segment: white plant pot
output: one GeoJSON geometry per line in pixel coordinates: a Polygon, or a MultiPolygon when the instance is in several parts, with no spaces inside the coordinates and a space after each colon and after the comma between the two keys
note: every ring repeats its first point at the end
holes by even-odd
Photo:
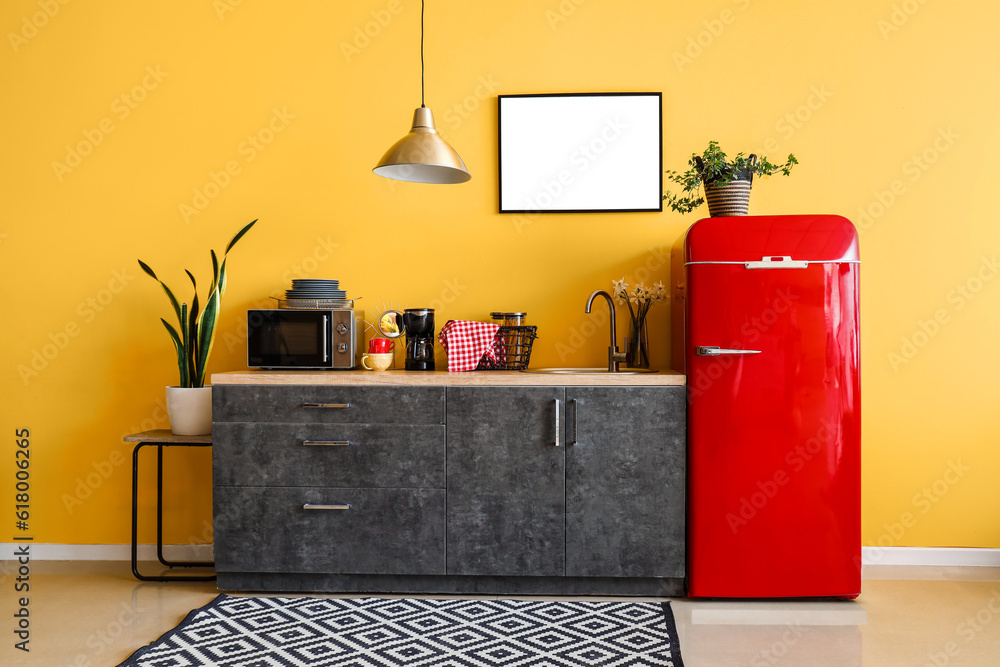
{"type": "Polygon", "coordinates": [[[211,385],[199,388],[187,388],[168,386],[166,390],[166,402],[171,430],[174,435],[207,435],[212,433],[212,406],[211,385]]]}

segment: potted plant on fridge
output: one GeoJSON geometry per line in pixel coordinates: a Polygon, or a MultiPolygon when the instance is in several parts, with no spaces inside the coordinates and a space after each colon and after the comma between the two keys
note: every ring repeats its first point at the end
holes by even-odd
{"type": "Polygon", "coordinates": [[[179,385],[166,387],[166,399],[171,431],[177,435],[201,435],[211,433],[211,387],[205,385],[207,363],[211,352],[223,297],[227,283],[226,265],[228,252],[256,224],[255,219],[237,232],[227,245],[220,262],[214,250],[210,250],[213,269],[213,277],[204,307],[200,310],[196,279],[190,271],[185,270],[194,290],[190,308],[187,303],[179,302],[174,293],[142,259],[137,261],[144,272],[159,282],[173,309],[178,322],[177,328],[160,318],[175,347],[179,372],[179,385]]]}
{"type": "Polygon", "coordinates": [[[690,212],[708,200],[710,217],[747,215],[750,192],[754,176],[769,176],[780,172],[787,176],[798,162],[793,154],[789,154],[785,164],[775,165],[765,157],[758,160],[756,155],[745,156],[742,152],[730,160],[715,141],[711,141],[702,155],[693,154],[688,162],[690,168],[682,173],[672,170],[665,171],[669,179],[682,187],[679,195],[668,191],[662,196],[672,210],[682,213],[690,212]],[[703,185],[706,197],[701,197],[699,191],[703,185]]]}

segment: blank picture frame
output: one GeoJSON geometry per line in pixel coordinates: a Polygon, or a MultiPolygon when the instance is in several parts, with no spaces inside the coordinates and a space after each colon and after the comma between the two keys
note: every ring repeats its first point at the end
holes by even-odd
{"type": "Polygon", "coordinates": [[[662,212],[662,92],[631,92],[627,93],[591,93],[500,95],[498,100],[499,213],[644,212],[662,212]]]}

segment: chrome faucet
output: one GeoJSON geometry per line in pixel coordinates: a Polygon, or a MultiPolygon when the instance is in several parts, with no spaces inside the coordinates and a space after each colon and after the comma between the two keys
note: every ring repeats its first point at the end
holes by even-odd
{"type": "Polygon", "coordinates": [[[610,314],[610,345],[608,351],[608,372],[619,372],[621,362],[626,360],[626,356],[624,352],[619,352],[616,341],[616,317],[614,303],[610,294],[603,290],[596,290],[590,296],[587,302],[585,310],[587,314],[591,313],[593,300],[598,296],[602,296],[607,300],[610,314]]]}

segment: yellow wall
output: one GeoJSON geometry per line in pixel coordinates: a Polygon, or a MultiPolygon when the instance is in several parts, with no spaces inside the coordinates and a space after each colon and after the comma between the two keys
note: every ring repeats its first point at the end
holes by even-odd
{"type": "MultiPolygon", "coordinates": [[[[438,307],[438,318],[484,318],[494,309],[523,309],[541,330],[533,360],[542,365],[598,365],[604,354],[604,331],[595,336],[582,311],[587,294],[624,274],[666,278],[668,247],[700,214],[648,213],[539,216],[522,226],[497,211],[496,94],[536,92],[663,91],[664,167],[677,168],[712,138],[732,152],[767,149],[773,159],[794,151],[802,163],[792,175],[755,184],[752,213],[837,213],[862,225],[863,271],[864,544],[1000,547],[1000,413],[995,386],[1000,364],[1000,288],[995,261],[1000,235],[992,197],[999,172],[996,28],[1000,11],[993,2],[830,2],[724,0],[702,3],[518,0],[490,3],[431,0],[427,12],[427,100],[443,133],[466,160],[474,180],[458,187],[389,182],[370,173],[383,151],[405,133],[419,98],[419,3],[414,0],[303,1],[207,0],[176,2],[9,0],[0,9],[5,138],[0,171],[0,261],[7,306],[0,338],[3,360],[3,507],[12,506],[14,430],[27,427],[32,433],[31,533],[38,542],[121,543],[129,540],[130,450],[120,438],[140,428],[168,427],[162,408],[163,386],[177,382],[170,344],[157,319],[169,313],[163,294],[135,265],[141,257],[178,289],[186,267],[207,282],[209,247],[220,249],[236,229],[255,217],[261,222],[231,254],[229,287],[211,368],[218,371],[245,367],[240,325],[246,308],[281,291],[294,276],[337,278],[368,307],[386,302],[438,307]],[[230,162],[235,173],[209,201],[194,200],[230,162]],[[244,143],[274,122],[274,139],[256,154],[244,143]],[[74,166],[67,162],[67,145],[98,144],[74,166]],[[205,207],[186,220],[180,205],[205,207]]],[[[210,541],[210,459],[203,454],[171,457],[167,541],[210,541]]],[[[667,306],[652,312],[653,365],[668,364],[667,306]]]]}

